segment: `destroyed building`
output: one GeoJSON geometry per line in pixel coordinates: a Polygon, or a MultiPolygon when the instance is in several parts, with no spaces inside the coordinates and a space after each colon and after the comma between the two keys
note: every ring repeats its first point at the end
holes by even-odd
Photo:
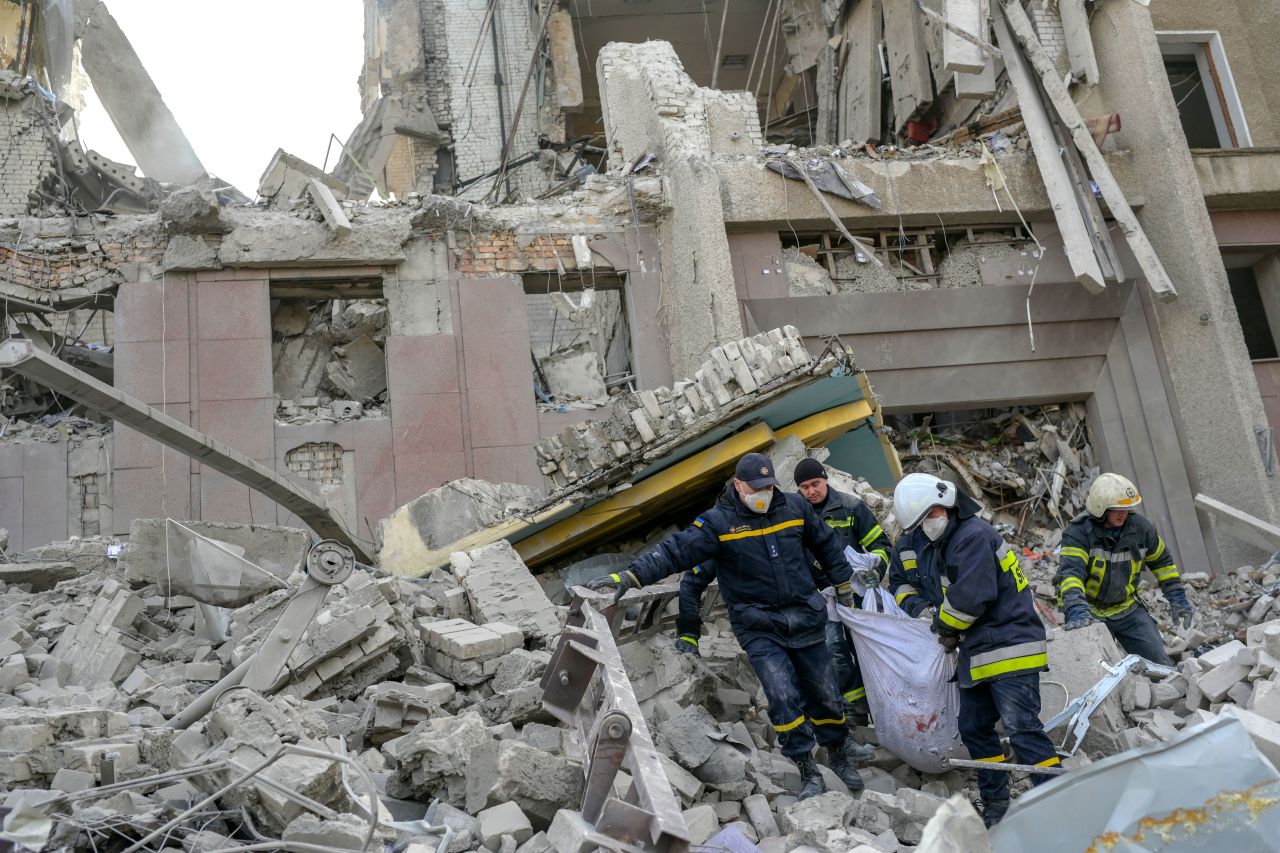
{"type": "MultiPolygon", "coordinates": [[[[107,833],[132,809],[147,833],[163,826],[161,797],[120,792],[100,814],[82,804],[111,781],[222,760],[282,762],[225,802],[271,838],[360,845],[365,819],[349,780],[370,771],[390,801],[439,801],[426,820],[491,849],[579,849],[592,830],[581,819],[583,745],[554,722],[536,682],[556,648],[574,585],[691,518],[747,450],[824,458],[880,513],[903,466],[953,473],[1019,547],[1047,613],[1057,533],[1097,469],[1130,476],[1214,623],[1179,640],[1180,673],[1167,682],[1137,679],[1100,712],[1087,751],[1147,748],[1217,714],[1240,717],[1271,762],[1280,746],[1275,552],[1280,546],[1275,430],[1280,418],[1280,111],[1275,90],[1278,10],[1174,0],[713,0],[699,6],[626,0],[365,0],[364,63],[353,71],[363,115],[331,165],[276,151],[256,187],[231,187],[205,168],[128,39],[100,0],[0,0],[0,299],[0,528],[7,532],[0,642],[3,785],[70,793],[60,833],[107,833]],[[191,735],[157,735],[270,636],[299,586],[311,534],[348,543],[363,568],[337,584],[271,697],[230,694],[191,735]],[[170,538],[241,579],[266,573],[249,600],[210,604],[174,582],[170,538]],[[136,163],[103,158],[74,120],[86,85],[100,98],[136,163]],[[363,750],[351,775],[300,751],[340,736],[363,750]]],[[[641,636],[620,653],[694,844],[729,826],[765,846],[893,850],[924,842],[927,821],[966,783],[956,771],[931,779],[881,749],[871,794],[814,808],[785,801],[792,768],[772,757],[751,673],[721,619],[698,667],[641,636]]],[[[1095,630],[1063,680],[1074,699],[1120,657],[1095,630]]],[[[188,845],[232,846],[227,821],[188,845]]]]}
{"type": "MultiPolygon", "coordinates": [[[[790,323],[813,344],[837,333],[852,347],[888,414],[1076,401],[1085,403],[1100,465],[1132,475],[1186,565],[1218,568],[1256,556],[1192,509],[1198,491],[1265,519],[1277,515],[1273,396],[1277,272],[1275,114],[1264,45],[1276,22],[1188,3],[1034,2],[1028,8],[1039,60],[1072,77],[1071,94],[1100,149],[1080,158],[1027,50],[998,25],[975,36],[942,25],[949,3],[749,3],[725,15],[725,3],[680,14],[662,4],[366,2],[363,116],[329,174],[282,151],[267,166],[254,204],[206,172],[104,4],[4,4],[3,285],[9,328],[321,497],[363,541],[395,507],[457,476],[544,487],[533,447],[626,390],[664,387],[696,367],[716,344],[790,323]],[[88,78],[138,161],[138,169],[105,161],[77,136],[69,92],[88,78]]],[[[10,375],[5,379],[0,518],[18,551],[77,534],[127,535],[132,519],[157,516],[293,524],[297,518],[244,485],[10,375]]]]}

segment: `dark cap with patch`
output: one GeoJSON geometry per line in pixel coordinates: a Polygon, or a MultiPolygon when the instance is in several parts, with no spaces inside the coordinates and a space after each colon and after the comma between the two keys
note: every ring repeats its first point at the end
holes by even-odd
{"type": "Polygon", "coordinates": [[[735,477],[756,490],[768,486],[775,486],[779,485],[775,475],[774,466],[767,456],[759,453],[748,453],[739,460],[735,472],[735,477]]]}

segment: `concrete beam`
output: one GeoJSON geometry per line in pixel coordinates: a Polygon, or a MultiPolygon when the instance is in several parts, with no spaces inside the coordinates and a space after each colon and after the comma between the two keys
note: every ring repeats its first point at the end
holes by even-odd
{"type": "Polygon", "coordinates": [[[257,491],[294,513],[322,537],[334,539],[348,545],[362,562],[373,563],[361,544],[349,535],[338,517],[314,496],[302,490],[269,468],[150,406],[89,376],[55,357],[36,349],[30,341],[12,338],[0,343],[0,368],[13,371],[77,401],[117,422],[136,430],[257,491]]]}
{"type": "Polygon", "coordinates": [[[207,175],[206,171],[126,36],[101,0],[75,0],[76,32],[81,41],[81,62],[106,110],[144,175],[161,182],[184,185],[194,183],[207,175]]]}
{"type": "Polygon", "coordinates": [[[1055,220],[1062,235],[1067,256],[1076,280],[1095,294],[1105,288],[1104,277],[1079,205],[1076,187],[1042,100],[1038,84],[1019,51],[1003,20],[997,17],[995,28],[1000,47],[1004,52],[1007,73],[1014,84],[1022,114],[1047,191],[1051,197],[1055,220]]]}
{"type": "MultiPolygon", "coordinates": [[[[840,159],[842,169],[871,187],[886,204],[880,211],[830,195],[827,200],[851,230],[898,225],[899,211],[906,226],[937,226],[939,215],[946,221],[977,225],[1017,223],[1017,213],[1002,195],[1002,208],[997,206],[985,178],[978,156],[914,160],[873,160],[869,158],[840,159]]],[[[814,198],[801,186],[766,170],[761,161],[727,157],[713,161],[719,173],[726,225],[735,230],[758,230],[757,225],[829,229],[828,217],[814,198]]],[[[1029,151],[1008,151],[997,158],[1015,203],[1028,220],[1052,218],[1053,211],[1034,157],[1029,151]]],[[[1140,205],[1143,197],[1140,185],[1133,177],[1130,154],[1107,155],[1107,162],[1132,206],[1140,205]]]]}
{"type": "Polygon", "coordinates": [[[975,74],[981,72],[987,63],[987,55],[975,42],[961,37],[960,32],[985,40],[988,35],[982,0],[946,0],[945,13],[948,20],[957,30],[945,29],[943,36],[944,68],[950,72],[975,74]]]}
{"type": "Polygon", "coordinates": [[[1207,207],[1211,210],[1236,209],[1275,209],[1280,207],[1280,147],[1263,148],[1224,149],[1219,151],[1198,151],[1192,154],[1199,185],[1207,207]]]}
{"type": "Polygon", "coordinates": [[[561,9],[551,14],[547,23],[547,39],[555,83],[556,102],[561,112],[581,112],[583,105],[583,91],[577,44],[574,33],[572,17],[567,10],[561,9]]]}
{"type": "Polygon", "coordinates": [[[325,184],[314,178],[309,178],[308,183],[308,192],[313,201],[319,208],[326,223],[337,238],[344,238],[350,235],[352,231],[352,224],[331,189],[325,184]]]}
{"type": "Polygon", "coordinates": [[[1078,79],[1082,79],[1090,86],[1096,85],[1099,78],[1098,66],[1089,27],[1089,19],[1083,0],[1059,0],[1059,9],[1065,33],[1072,74],[1078,79]]]}
{"type": "Polygon", "coordinates": [[[1234,537],[1253,545],[1265,551],[1273,552],[1280,548],[1280,527],[1204,494],[1197,494],[1194,499],[1196,509],[1211,518],[1215,526],[1228,532],[1234,537]]]}

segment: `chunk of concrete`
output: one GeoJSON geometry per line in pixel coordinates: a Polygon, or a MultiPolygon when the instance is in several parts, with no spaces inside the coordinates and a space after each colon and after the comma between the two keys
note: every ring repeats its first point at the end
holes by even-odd
{"type": "Polygon", "coordinates": [[[558,810],[580,805],[584,782],[581,768],[577,763],[543,752],[520,741],[502,740],[483,743],[472,752],[467,762],[466,809],[472,812],[507,801],[515,802],[529,817],[536,829],[548,828],[558,810]]]}
{"type": "MultiPolygon", "coordinates": [[[[259,525],[224,522],[182,521],[183,525],[204,537],[244,548],[243,558],[282,580],[301,568],[311,541],[311,532],[302,529],[272,525],[259,525]]],[[[166,519],[135,519],[130,526],[129,543],[118,560],[128,580],[137,583],[164,581],[167,563],[166,519]]]]}
{"type": "Polygon", "coordinates": [[[1273,765],[1280,767],[1280,723],[1269,720],[1245,709],[1230,704],[1223,709],[1220,715],[1238,719],[1245,727],[1258,749],[1273,765]]]}
{"type": "Polygon", "coordinates": [[[1270,721],[1280,723],[1280,682],[1274,680],[1254,681],[1251,697],[1246,706],[1248,710],[1270,721]]]}
{"type": "Polygon", "coordinates": [[[515,802],[505,802],[478,812],[476,817],[480,824],[481,839],[485,847],[492,851],[497,851],[503,835],[509,835],[515,838],[518,843],[522,843],[532,836],[533,828],[528,818],[515,802]]]}
{"type": "Polygon", "coordinates": [[[783,809],[779,815],[780,828],[787,836],[789,842],[795,844],[815,844],[823,841],[828,831],[845,828],[852,824],[859,802],[849,795],[832,791],[798,802],[783,809]]]}
{"type": "Polygon", "coordinates": [[[172,234],[230,233],[232,226],[223,220],[221,207],[215,194],[207,187],[193,185],[180,188],[165,197],[160,204],[160,220],[166,231],[172,234]]]}
{"type": "Polygon", "coordinates": [[[1199,656],[1198,660],[1206,667],[1211,669],[1234,659],[1238,651],[1245,648],[1245,644],[1233,639],[1229,642],[1210,650],[1199,656]]]}
{"type": "MultiPolygon", "coordinates": [[[[1107,674],[1099,665],[1099,661],[1117,663],[1124,655],[1115,642],[1105,624],[1097,623],[1068,633],[1060,628],[1048,631],[1048,649],[1053,668],[1051,673],[1042,673],[1042,694],[1056,696],[1061,695],[1061,687],[1045,685],[1046,681],[1057,682],[1065,687],[1069,696],[1074,697],[1082,695],[1107,674]]],[[[1091,716],[1091,724],[1082,746],[1088,753],[1111,754],[1117,751],[1117,735],[1129,726],[1124,716],[1119,691],[1114,691],[1091,716]]],[[[1043,703],[1041,718],[1043,722],[1057,713],[1061,706],[1053,703],[1043,703]]],[[[1066,725],[1048,734],[1056,742],[1060,742],[1066,725]]]]}
{"type": "Polygon", "coordinates": [[[508,541],[502,540],[465,553],[459,552],[451,555],[450,561],[453,574],[458,577],[478,618],[488,622],[501,622],[517,626],[525,635],[545,643],[559,636],[561,625],[553,604],[508,541]]]}
{"type": "Polygon", "coordinates": [[[329,380],[352,400],[368,401],[379,395],[387,389],[387,374],[386,357],[382,349],[367,336],[362,336],[353,341],[333,348],[333,358],[326,366],[326,374],[329,380]]]}
{"type": "Polygon", "coordinates": [[[691,845],[702,845],[719,830],[720,823],[713,805],[703,804],[684,811],[683,816],[688,832],[691,845]]]}
{"type": "Polygon", "coordinates": [[[483,529],[494,525],[516,513],[531,509],[542,498],[536,489],[518,484],[494,484],[483,480],[462,479],[452,481],[400,507],[380,525],[378,564],[393,575],[422,576],[438,566],[447,564],[454,544],[483,529]]]}
{"type": "Polygon", "coordinates": [[[760,839],[779,836],[782,835],[768,798],[761,794],[754,794],[743,799],[742,804],[747,817],[755,829],[760,839]]]}
{"type": "Polygon", "coordinates": [[[555,815],[545,835],[556,853],[588,853],[599,847],[591,839],[594,829],[582,816],[579,812],[568,809],[561,809],[555,815]]]}
{"type": "Polygon", "coordinates": [[[1199,689],[1211,703],[1220,702],[1236,684],[1247,678],[1252,666],[1247,664],[1240,663],[1232,657],[1193,679],[1199,689]]]}
{"type": "Polygon", "coordinates": [[[332,850],[363,850],[368,826],[367,821],[353,814],[340,814],[334,819],[323,819],[307,812],[296,818],[285,828],[282,837],[284,849],[289,849],[289,843],[308,844],[322,847],[332,850]]]}

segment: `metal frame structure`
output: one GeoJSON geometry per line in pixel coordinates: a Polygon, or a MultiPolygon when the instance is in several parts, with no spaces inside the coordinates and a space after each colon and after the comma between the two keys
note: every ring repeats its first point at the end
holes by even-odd
{"type": "Polygon", "coordinates": [[[271,469],[155,408],[98,380],[52,355],[37,349],[30,340],[11,338],[0,343],[0,366],[41,384],[155,440],[261,493],[295,514],[323,538],[335,540],[347,546],[362,563],[372,563],[365,546],[349,533],[340,518],[316,495],[305,491],[271,469]]]}
{"type": "MultiPolygon", "coordinates": [[[[577,609],[583,601],[591,603],[596,610],[603,614],[618,645],[645,639],[661,633],[672,633],[676,626],[676,614],[669,612],[669,605],[679,597],[679,583],[669,584],[656,584],[629,591],[616,606],[613,601],[613,593],[595,592],[585,587],[574,587],[571,591],[573,596],[571,611],[577,609]]],[[[714,581],[704,590],[700,612],[702,619],[708,621],[721,615],[726,611],[719,593],[718,581],[714,581]]]]}
{"type": "Polygon", "coordinates": [[[1079,748],[1091,723],[1090,717],[1131,672],[1167,677],[1176,674],[1176,669],[1154,663],[1134,654],[1130,654],[1113,666],[1102,660],[1099,664],[1109,673],[1083,694],[1070,702],[1062,711],[1044,724],[1044,730],[1048,732],[1066,723],[1068,727],[1058,751],[1066,755],[1074,755],[1079,748]],[[1075,741],[1069,750],[1065,747],[1074,735],[1075,741]]]}
{"type": "MultiPolygon", "coordinates": [[[[596,829],[589,840],[608,849],[657,853],[686,853],[691,843],[678,798],[673,791],[624,668],[610,623],[620,619],[624,606],[615,607],[612,616],[600,612],[590,601],[575,596],[567,624],[542,679],[544,709],[577,731],[584,748],[583,766],[586,782],[581,808],[582,817],[596,829]],[[632,785],[621,799],[613,789],[618,772],[624,769],[631,775],[632,785]]],[[[659,612],[651,607],[645,613],[659,612]]]]}

